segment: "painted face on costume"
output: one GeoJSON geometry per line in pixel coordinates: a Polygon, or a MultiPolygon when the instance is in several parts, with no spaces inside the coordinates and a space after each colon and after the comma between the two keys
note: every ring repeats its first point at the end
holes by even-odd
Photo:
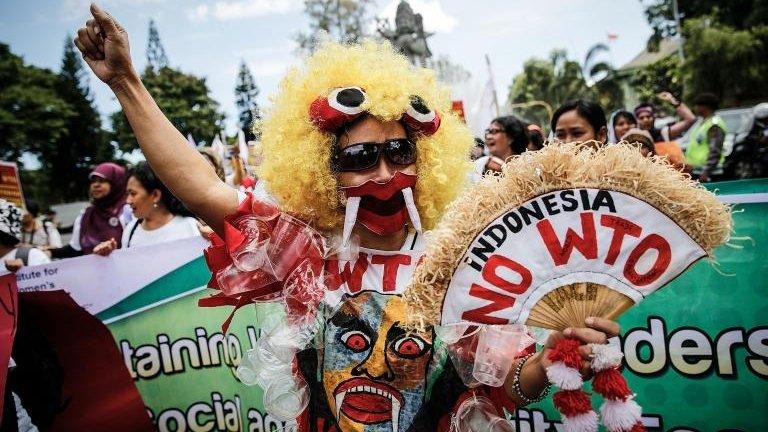
{"type": "Polygon", "coordinates": [[[403,432],[410,427],[425,398],[426,375],[432,354],[432,334],[408,333],[398,325],[404,320],[406,307],[402,297],[371,292],[363,292],[348,299],[326,325],[324,350],[322,364],[323,384],[330,409],[336,417],[342,432],[403,432]]]}

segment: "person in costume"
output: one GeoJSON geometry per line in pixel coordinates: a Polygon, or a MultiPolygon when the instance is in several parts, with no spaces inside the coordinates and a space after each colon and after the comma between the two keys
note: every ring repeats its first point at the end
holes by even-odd
{"type": "MultiPolygon", "coordinates": [[[[206,253],[219,293],[205,303],[242,306],[256,299],[283,298],[289,320],[320,319],[312,337],[315,348],[300,350],[293,362],[309,387],[309,403],[296,417],[300,431],[449,431],[452,414],[463,401],[480,393],[492,401],[498,413],[530,402],[546,389],[547,350],[565,334],[586,343],[603,343],[618,332],[617,323],[597,318],[588,325],[552,335],[543,351],[516,362],[503,387],[465,387],[430,329],[423,332],[407,331],[402,325],[406,309],[401,295],[425,249],[422,231],[432,229],[465,182],[472,136],[458,118],[451,114],[448,93],[437,86],[432,71],[415,69],[389,46],[370,42],[350,47],[326,42],[301,68],[289,71],[262,126],[263,163],[258,173],[277,205],[238,191],[220,181],[210,166],[162,114],[131,65],[127,34],[117,21],[95,5],[91,8],[94,18],[79,30],[75,42],[94,73],[114,91],[149,162],[174,194],[221,236],[206,253]],[[273,264],[267,270],[263,259],[273,264]]],[[[589,370],[589,347],[583,346],[584,374],[589,370]]]]}

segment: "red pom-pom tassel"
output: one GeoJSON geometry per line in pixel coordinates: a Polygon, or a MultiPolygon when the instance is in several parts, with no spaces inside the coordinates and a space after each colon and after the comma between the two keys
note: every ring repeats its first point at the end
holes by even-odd
{"type": "Polygon", "coordinates": [[[621,374],[618,369],[612,368],[595,373],[594,377],[592,381],[592,386],[595,391],[607,399],[618,400],[626,400],[632,393],[628,386],[626,380],[621,374]]]}
{"type": "Polygon", "coordinates": [[[570,417],[588,412],[592,410],[590,398],[583,390],[562,390],[557,392],[553,396],[553,402],[560,413],[568,417],[570,417]]]}
{"type": "Polygon", "coordinates": [[[578,340],[570,338],[565,338],[556,343],[555,345],[548,355],[548,359],[553,362],[561,361],[567,366],[579,370],[582,364],[582,357],[578,350],[581,343],[578,340]]]}
{"type": "Polygon", "coordinates": [[[635,424],[629,432],[646,432],[646,430],[644,426],[641,422],[639,422],[635,424]]]}

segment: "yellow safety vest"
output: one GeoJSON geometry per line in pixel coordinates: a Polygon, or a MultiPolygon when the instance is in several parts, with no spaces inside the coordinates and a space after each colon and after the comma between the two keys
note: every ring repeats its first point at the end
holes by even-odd
{"type": "MultiPolygon", "coordinates": [[[[705,165],[707,161],[709,153],[709,148],[708,135],[709,129],[713,126],[719,126],[727,135],[727,129],[725,123],[720,116],[714,115],[703,122],[696,130],[691,133],[691,138],[685,153],[685,157],[688,164],[694,167],[701,167],[705,165]]],[[[724,157],[722,153],[718,165],[722,164],[724,157]]]]}

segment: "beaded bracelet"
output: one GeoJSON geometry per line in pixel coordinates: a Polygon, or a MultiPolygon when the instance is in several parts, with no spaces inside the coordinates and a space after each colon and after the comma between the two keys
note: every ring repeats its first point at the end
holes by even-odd
{"type": "Polygon", "coordinates": [[[522,358],[515,369],[513,377],[513,390],[517,395],[526,405],[539,402],[549,395],[551,383],[547,382],[546,386],[536,398],[528,398],[523,392],[520,386],[520,378],[523,367],[527,360],[536,353],[531,353],[522,358]]]}

